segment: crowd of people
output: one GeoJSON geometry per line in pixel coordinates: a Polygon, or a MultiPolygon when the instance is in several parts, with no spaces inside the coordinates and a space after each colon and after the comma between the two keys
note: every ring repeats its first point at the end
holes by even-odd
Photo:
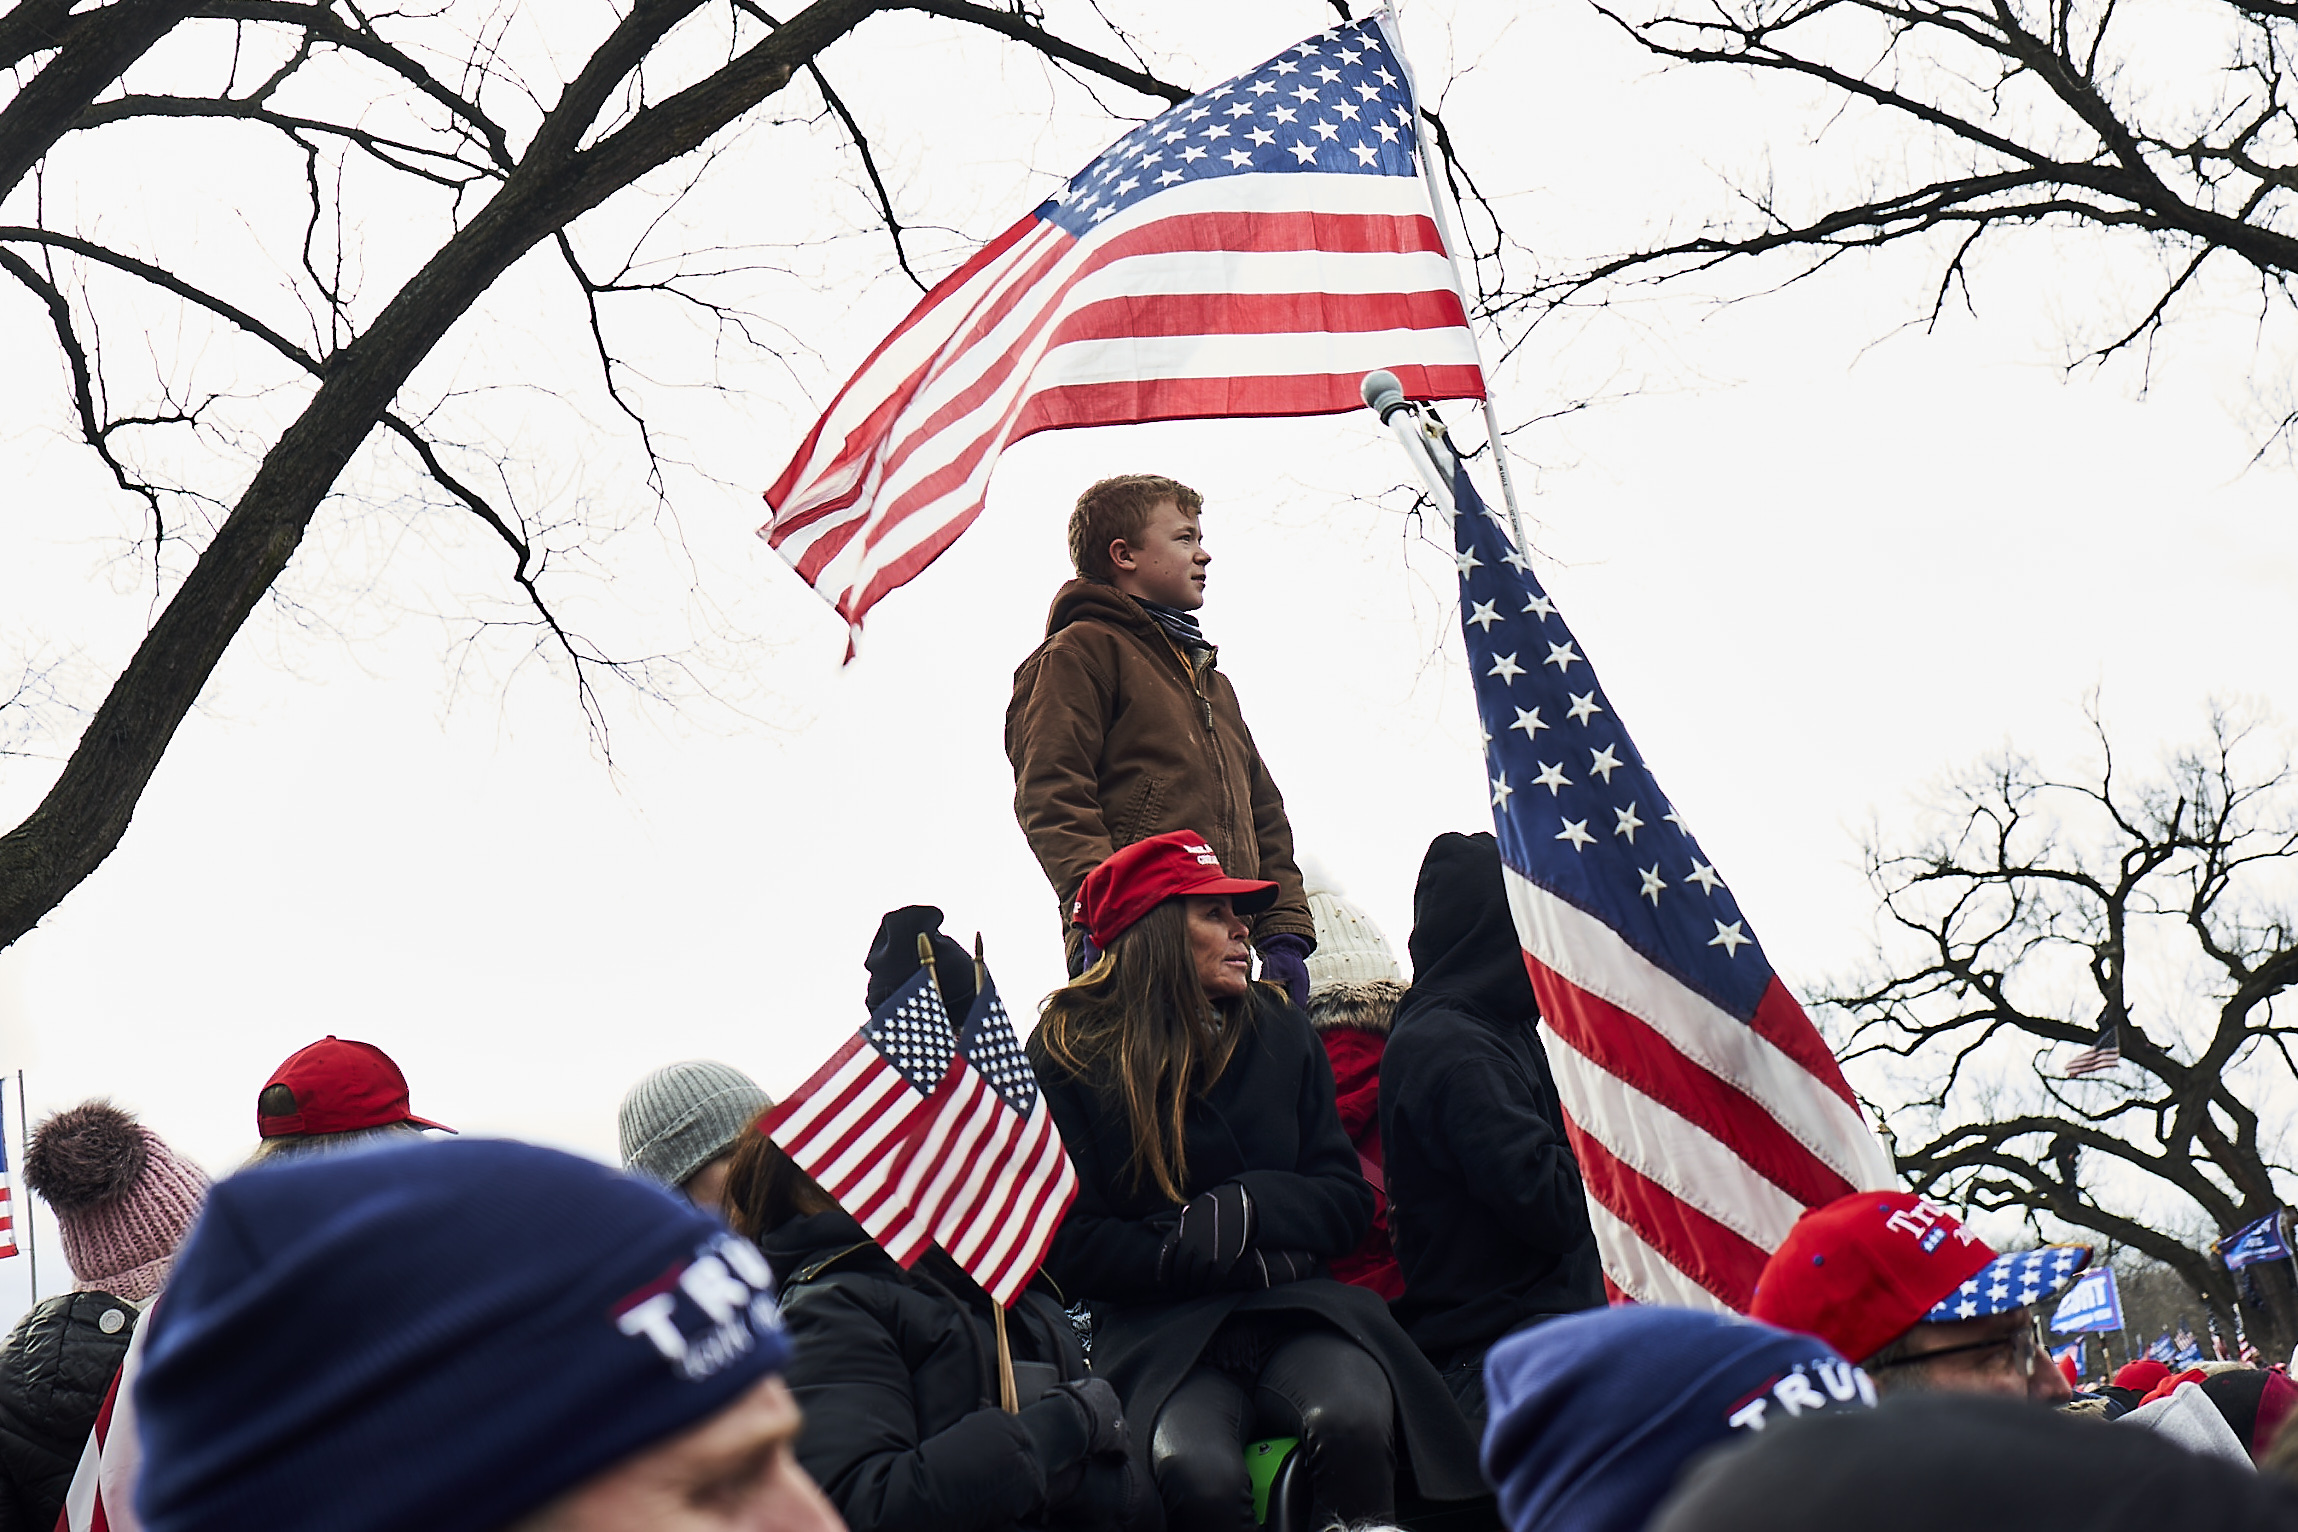
{"type": "MultiPolygon", "coordinates": [[[[24,1177],[57,1214],[76,1291],[37,1303],[0,1351],[0,1529],[362,1532],[1120,1532],[1414,1528],[1650,1532],[1929,1528],[2298,1528],[2298,1388],[2283,1367],[2132,1368],[2082,1391],[2048,1357],[2040,1316],[2093,1259],[2082,1245],[1998,1253],[1938,1203],[1883,1187],[1808,1210],[1767,1262],[1746,1315],[1611,1302],[1491,835],[1444,834],[1429,847],[1414,894],[1409,979],[1377,924],[1295,855],[1280,797],[1196,620],[1207,564],[1198,499],[1173,481],[1138,475],[1093,486],[1072,518],[1073,581],[1018,678],[1008,730],[1019,818],[1060,902],[1072,978],[1044,1000],[1025,1052],[1079,1183],[1034,1281],[1003,1306],[939,1248],[904,1266],[764,1130],[770,1095],[732,1063],[688,1059],[638,1080],[619,1104],[620,1170],[526,1143],[465,1138],[413,1112],[404,1075],[379,1047],[329,1036],[292,1055],[254,1092],[260,1150],[216,1184],[122,1108],[95,1100],[49,1117],[33,1132],[24,1177]]],[[[923,940],[952,1015],[966,1014],[972,966],[929,905],[889,912],[862,961],[872,1012],[915,978],[923,940]]]]}

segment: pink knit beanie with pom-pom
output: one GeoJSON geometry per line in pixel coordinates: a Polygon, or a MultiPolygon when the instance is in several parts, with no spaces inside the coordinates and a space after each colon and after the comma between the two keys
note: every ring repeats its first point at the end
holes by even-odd
{"type": "Polygon", "coordinates": [[[81,1291],[101,1291],[139,1303],[159,1293],[174,1255],[198,1217],[210,1181],[196,1166],[175,1156],[159,1137],[107,1101],[93,1100],[49,1117],[34,1132],[24,1161],[26,1184],[50,1204],[58,1219],[66,1257],[81,1291]]]}

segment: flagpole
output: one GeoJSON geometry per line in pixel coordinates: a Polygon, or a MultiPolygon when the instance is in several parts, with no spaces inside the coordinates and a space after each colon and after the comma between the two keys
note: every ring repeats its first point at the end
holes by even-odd
{"type": "MultiPolygon", "coordinates": [[[[1018,1393],[1013,1366],[1005,1310],[992,1293],[990,1297],[993,1315],[1001,1409],[1010,1414],[1018,1414],[1018,1393]]],[[[922,930],[917,936],[917,951],[920,966],[927,974],[946,1011],[947,1003],[936,966],[931,937],[922,930]]],[[[977,932],[975,959],[977,995],[986,970],[983,964],[981,940],[977,932]]],[[[953,1021],[953,1030],[963,1020],[953,1021]]]]}
{"type": "MultiPolygon", "coordinates": [[[[1493,383],[1472,321],[1466,327],[1484,386],[1482,409],[1515,544],[1520,554],[1528,548],[1493,396],[1493,383]]],[[[1449,194],[1436,175],[1435,156],[1423,124],[1415,122],[1415,149],[1445,252],[1465,307],[1469,292],[1458,257],[1458,236],[1447,207],[1449,194]]],[[[1397,6],[1387,3],[1378,14],[1406,80],[1415,109],[1425,117],[1420,91],[1402,38],[1397,6]]]]}

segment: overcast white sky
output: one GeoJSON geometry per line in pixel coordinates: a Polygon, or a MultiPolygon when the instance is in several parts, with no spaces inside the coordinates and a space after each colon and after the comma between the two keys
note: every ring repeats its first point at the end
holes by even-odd
{"type": "MultiPolygon", "coordinates": [[[[1433,833],[1490,826],[1445,557],[1399,514],[1406,465],[1370,416],[1116,429],[1040,436],[1006,457],[982,521],[932,571],[878,609],[860,663],[842,670],[840,624],[753,535],[767,483],[828,394],[910,301],[873,239],[797,253],[758,299],[801,345],[787,364],[733,357],[720,394],[670,386],[705,373],[694,338],[643,317],[622,338],[655,372],[648,401],[697,472],[673,479],[674,536],[592,384],[563,280],[530,261],[418,381],[426,397],[485,386],[492,425],[526,457],[526,493],[629,523],[567,599],[626,646],[686,641],[705,612],[700,670],[731,706],[638,707],[610,690],[614,770],[589,747],[563,673],[460,643],[456,615],[504,588],[498,554],[366,459],[353,476],[368,498],[327,511],[285,582],[300,608],[259,613],[169,753],[121,849],[37,931],[0,955],[0,1066],[26,1071],[33,1115],[106,1093],[218,1174],[253,1147],[253,1095],[280,1058],[326,1032],[377,1042],[402,1062],[426,1116],[611,1157],[618,1096],[641,1072],[679,1057],[720,1056],[785,1090],[861,1019],[862,954],[882,910],[923,899],[975,931],[1018,1012],[1060,979],[1052,900],[1013,822],[1001,726],[1012,670],[1040,637],[1076,489],[1110,471],[1165,471],[1203,489],[1213,577],[1204,617],[1291,809],[1297,837],[1404,946],[1414,869],[1433,833]]],[[[1674,801],[1690,816],[1792,986],[1860,962],[1872,907],[1856,866],[1861,829],[1902,827],[1941,772],[2010,741],[2062,762],[2086,749],[2080,698],[2094,687],[2125,750],[2145,758],[2199,733],[2210,694],[2290,710],[2298,546],[2287,467],[2253,466],[2259,378],[2287,370],[2230,287],[2207,295],[2142,394],[2132,371],[2065,374],[2067,342],[2140,290],[2144,261],[2099,262],[2082,239],[2037,236],[1979,267],[1979,317],[1905,334],[1934,277],[1920,251],[1888,254],[1731,308],[1684,293],[1554,330],[1495,376],[1511,421],[1601,388],[1619,397],[1516,438],[1541,573],[1674,801]]],[[[1406,14],[1423,84],[1455,74],[1446,115],[1519,237],[1561,264],[1726,206],[1725,176],[1792,164],[1819,121],[1807,102],[1659,72],[1580,5],[1427,0],[1406,14]]],[[[938,271],[1012,220],[1117,133],[1076,90],[1048,91],[1037,65],[923,19],[880,20],[831,55],[832,71],[879,145],[938,271]]],[[[0,642],[65,661],[76,701],[91,707],[150,611],[125,543],[137,516],[73,445],[42,314],[13,289],[0,295],[1,376],[0,642]]],[[[257,292],[278,286],[235,252],[282,207],[217,175],[199,124],[170,124],[134,158],[82,159],[48,193],[131,249],[206,249],[257,292]]],[[[761,125],[737,136],[681,217],[690,244],[790,241],[862,226],[831,138],[761,125]]],[[[1172,75],[1208,85],[1330,22],[1326,5],[1134,7],[1172,75]]],[[[27,759],[0,759],[0,821],[36,804],[74,729],[61,714],[27,759]]],[[[377,303],[389,294],[420,231],[385,213],[350,231],[377,303]]],[[[532,13],[570,49],[596,33],[598,8],[559,0],[532,13]]],[[[0,1312],[23,1301],[20,1261],[0,1269],[0,1312]]],[[[1898,152],[1855,122],[1844,154],[1898,152]]],[[[53,1240],[43,1243],[42,1289],[66,1280],[53,1240]]]]}

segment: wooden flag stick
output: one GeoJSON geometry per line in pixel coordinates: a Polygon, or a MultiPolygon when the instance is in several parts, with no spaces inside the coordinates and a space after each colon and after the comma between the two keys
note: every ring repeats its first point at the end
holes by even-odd
{"type": "Polygon", "coordinates": [[[1001,1406],[1006,1413],[1018,1414],[1019,1405],[1004,1306],[998,1303],[992,1295],[992,1301],[998,1360],[1000,1399],[1001,1406]]]}
{"type": "Polygon", "coordinates": [[[927,972],[938,998],[942,999],[946,1010],[946,998],[943,994],[935,962],[931,938],[926,932],[921,931],[917,937],[917,948],[920,966],[927,972]]]}

